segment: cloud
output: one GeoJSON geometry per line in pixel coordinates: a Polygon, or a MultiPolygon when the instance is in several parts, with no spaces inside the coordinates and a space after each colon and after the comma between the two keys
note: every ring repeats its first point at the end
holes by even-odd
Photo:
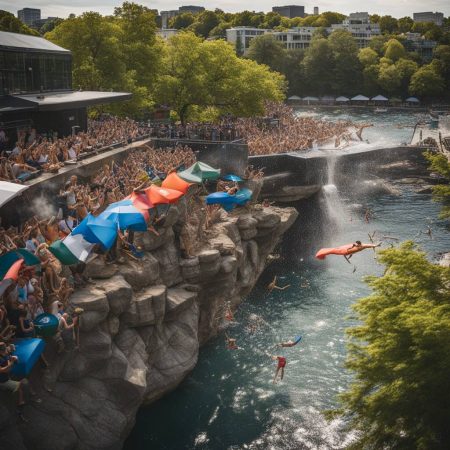
{"type": "MultiPolygon", "coordinates": [[[[297,2],[304,5],[306,12],[311,13],[314,6],[319,6],[320,11],[337,11],[345,14],[362,10],[383,15],[388,14],[398,17],[412,16],[413,12],[425,11],[441,11],[446,16],[450,16],[450,0],[428,0],[425,4],[418,0],[375,0],[362,4],[360,0],[323,0],[319,1],[310,0],[297,2]]],[[[260,0],[256,2],[252,0],[225,0],[221,1],[217,0],[210,1],[194,0],[179,1],[173,0],[167,0],[144,1],[135,0],[136,2],[155,9],[162,10],[175,9],[184,4],[204,6],[209,9],[219,8],[225,11],[234,12],[245,10],[270,11],[272,6],[290,4],[285,0],[260,0]]],[[[26,7],[38,8],[42,9],[42,17],[54,16],[66,17],[71,13],[80,14],[86,11],[97,11],[103,14],[112,14],[114,7],[121,5],[123,1],[105,0],[98,0],[94,2],[86,0],[73,0],[69,2],[52,2],[45,0],[26,0],[26,7]]],[[[9,0],[0,0],[0,8],[16,14],[19,7],[9,0]]]]}

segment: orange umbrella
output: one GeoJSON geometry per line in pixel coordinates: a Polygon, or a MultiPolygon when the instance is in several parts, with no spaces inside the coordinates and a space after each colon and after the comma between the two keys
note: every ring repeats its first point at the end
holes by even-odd
{"type": "Polygon", "coordinates": [[[163,204],[170,204],[175,203],[183,196],[183,192],[177,190],[166,188],[159,187],[155,185],[151,185],[149,188],[145,189],[145,192],[149,201],[154,205],[163,204]]]}
{"type": "Polygon", "coordinates": [[[164,188],[172,189],[177,190],[185,194],[193,183],[190,183],[184,180],[180,177],[178,176],[176,172],[172,172],[166,177],[161,186],[164,188]]]}
{"type": "Polygon", "coordinates": [[[153,208],[155,206],[150,201],[145,193],[140,193],[133,191],[129,196],[125,197],[124,201],[125,200],[130,200],[135,208],[139,210],[144,216],[147,221],[149,219],[149,215],[148,210],[153,208]]]}

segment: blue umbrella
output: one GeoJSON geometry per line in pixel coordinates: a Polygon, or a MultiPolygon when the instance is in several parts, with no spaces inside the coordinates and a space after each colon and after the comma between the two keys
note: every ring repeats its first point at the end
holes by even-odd
{"type": "Polygon", "coordinates": [[[225,192],[217,192],[215,193],[209,194],[206,198],[206,204],[209,205],[214,204],[218,204],[222,206],[226,211],[230,211],[234,208],[236,201],[235,196],[233,196],[225,192]]]}
{"type": "Polygon", "coordinates": [[[111,220],[105,220],[100,217],[96,217],[90,214],[70,233],[73,235],[81,234],[85,240],[91,243],[100,243],[104,249],[110,249],[113,245],[117,236],[117,226],[115,222],[111,220]]]}
{"type": "Polygon", "coordinates": [[[135,231],[147,231],[147,223],[142,213],[138,209],[134,207],[131,200],[124,200],[112,204],[102,213],[98,217],[104,220],[107,220],[115,222],[121,230],[129,229],[135,231]]]}
{"type": "Polygon", "coordinates": [[[244,181],[240,177],[234,174],[228,174],[224,176],[223,175],[222,179],[227,181],[238,182],[244,181]]]}
{"type": "Polygon", "coordinates": [[[242,188],[244,189],[239,190],[235,195],[236,204],[240,205],[244,205],[246,203],[251,199],[252,195],[252,191],[246,188],[242,188]]]}

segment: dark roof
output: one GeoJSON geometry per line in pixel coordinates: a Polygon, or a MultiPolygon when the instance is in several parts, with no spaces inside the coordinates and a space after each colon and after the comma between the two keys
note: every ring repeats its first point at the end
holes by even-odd
{"type": "Polygon", "coordinates": [[[30,51],[41,52],[63,53],[70,54],[70,51],[58,46],[47,40],[41,37],[27,35],[16,33],[6,32],[0,31],[0,49],[4,49],[13,50],[18,49],[30,51]]]}
{"type": "Polygon", "coordinates": [[[65,91],[63,92],[40,93],[32,94],[14,95],[13,97],[27,103],[40,111],[53,111],[64,110],[70,108],[74,108],[85,107],[97,104],[102,104],[131,99],[132,93],[116,92],[88,91],[65,91]]]}

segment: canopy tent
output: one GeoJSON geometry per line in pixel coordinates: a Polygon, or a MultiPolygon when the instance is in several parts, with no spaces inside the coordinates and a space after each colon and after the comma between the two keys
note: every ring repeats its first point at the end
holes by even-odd
{"type": "Polygon", "coordinates": [[[378,95],[376,96],[371,99],[372,101],[383,102],[388,102],[389,100],[389,99],[381,95],[378,95]]]}
{"type": "Polygon", "coordinates": [[[420,103],[420,100],[418,98],[414,97],[410,97],[406,99],[405,102],[412,103],[420,103]]]}
{"type": "Polygon", "coordinates": [[[196,183],[200,183],[204,181],[213,180],[217,180],[220,175],[220,169],[216,169],[203,162],[197,162],[187,169],[177,174],[185,181],[196,183]]]}
{"type": "Polygon", "coordinates": [[[343,96],[340,96],[335,99],[336,102],[348,102],[351,100],[347,97],[343,96]]]}
{"type": "Polygon", "coordinates": [[[135,231],[147,231],[147,224],[143,213],[132,204],[131,200],[123,200],[111,204],[107,209],[98,216],[101,219],[114,222],[122,231],[127,229],[135,231]]]}
{"type": "Polygon", "coordinates": [[[166,178],[164,180],[161,185],[162,188],[166,188],[176,190],[181,192],[184,194],[186,194],[192,184],[182,179],[176,172],[171,172],[173,173],[168,174],[166,178]]]}
{"type": "Polygon", "coordinates": [[[149,199],[155,206],[163,204],[170,204],[177,203],[179,199],[183,196],[183,192],[173,189],[165,188],[154,185],[152,185],[144,191],[149,199]]]}
{"type": "Polygon", "coordinates": [[[369,101],[369,98],[365,96],[361,95],[358,95],[356,96],[352,98],[351,97],[351,101],[369,101]]]}
{"type": "Polygon", "coordinates": [[[0,207],[7,203],[27,189],[30,186],[25,186],[20,184],[12,183],[4,181],[0,181],[0,207]]]}
{"type": "Polygon", "coordinates": [[[301,99],[301,97],[294,95],[290,97],[289,96],[288,101],[300,101],[301,99]]]}

